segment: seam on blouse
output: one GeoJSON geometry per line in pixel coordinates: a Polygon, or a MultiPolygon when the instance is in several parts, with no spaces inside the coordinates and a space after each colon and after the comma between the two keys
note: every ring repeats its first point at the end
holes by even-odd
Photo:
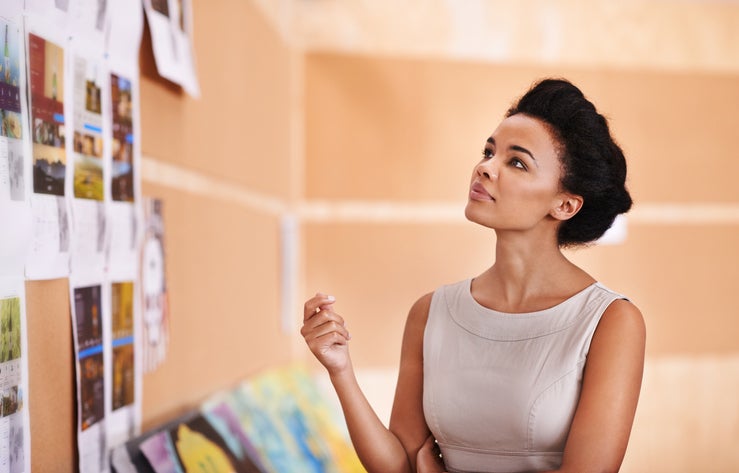
{"type": "MultiPolygon", "coordinates": [[[[534,442],[534,435],[535,421],[538,408],[543,396],[570,375],[577,372],[585,364],[585,359],[581,359],[577,361],[576,365],[547,386],[540,392],[532,403],[529,412],[529,419],[527,427],[527,431],[526,450],[531,450],[534,442]]],[[[578,399],[579,397],[579,391],[578,393],[578,399]]]]}

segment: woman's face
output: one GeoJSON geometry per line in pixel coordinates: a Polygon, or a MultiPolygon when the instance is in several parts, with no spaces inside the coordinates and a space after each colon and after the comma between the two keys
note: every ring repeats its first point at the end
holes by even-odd
{"type": "Polygon", "coordinates": [[[472,176],[468,203],[464,214],[469,220],[497,230],[513,230],[524,231],[544,225],[549,225],[556,229],[557,219],[553,219],[554,211],[561,202],[564,195],[560,185],[562,169],[558,152],[559,146],[543,121],[521,114],[517,114],[503,120],[485,144],[482,160],[475,166],[472,176]]]}

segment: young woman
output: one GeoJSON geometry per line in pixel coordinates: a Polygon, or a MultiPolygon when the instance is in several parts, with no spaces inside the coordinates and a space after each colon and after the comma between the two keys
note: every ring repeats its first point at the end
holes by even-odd
{"type": "Polygon", "coordinates": [[[560,249],[589,243],[601,237],[618,215],[629,210],[632,201],[625,187],[626,165],[622,151],[612,138],[606,120],[573,84],[564,80],[546,79],[537,83],[513,106],[485,144],[481,161],[474,167],[465,214],[467,219],[496,231],[495,260],[491,267],[476,277],[445,286],[421,297],[410,310],[403,338],[399,374],[389,428],[384,427],[361,392],[354,375],[348,349],[349,336],[342,317],[334,310],[334,297],[320,293],[305,302],[302,334],[311,350],[327,370],[342,405],[352,441],[368,472],[618,472],[631,430],[641,384],[645,343],[645,326],[640,310],[624,297],[612,291],[565,258],[560,249]]]}

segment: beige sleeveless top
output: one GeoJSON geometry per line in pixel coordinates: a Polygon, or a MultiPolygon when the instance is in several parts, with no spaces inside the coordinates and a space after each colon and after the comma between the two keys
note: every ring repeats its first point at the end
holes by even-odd
{"type": "Polygon", "coordinates": [[[612,301],[623,297],[597,282],[552,308],[530,313],[510,314],[489,309],[476,302],[470,294],[471,279],[438,288],[433,295],[424,336],[424,379],[423,406],[427,424],[439,443],[448,472],[528,472],[559,468],[564,446],[579,397],[583,370],[593,334],[602,314],[612,301]]]}

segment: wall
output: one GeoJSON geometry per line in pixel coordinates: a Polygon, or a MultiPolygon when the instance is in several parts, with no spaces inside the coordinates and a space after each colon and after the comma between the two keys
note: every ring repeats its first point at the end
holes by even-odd
{"type": "Polygon", "coordinates": [[[610,119],[614,133],[626,151],[630,173],[628,183],[636,204],[628,219],[628,237],[624,244],[573,251],[569,256],[605,284],[629,296],[643,310],[648,328],[647,362],[641,402],[623,472],[730,472],[739,469],[739,453],[731,446],[739,443],[739,348],[737,315],[739,308],[732,286],[739,276],[739,250],[736,245],[738,188],[731,183],[739,171],[739,163],[733,156],[733,126],[738,122],[739,80],[737,75],[620,69],[533,66],[331,53],[310,53],[306,60],[306,206],[321,206],[331,210],[320,218],[307,214],[305,230],[306,287],[333,293],[352,333],[353,360],[361,372],[366,372],[377,409],[386,415],[392,396],[405,315],[416,298],[442,284],[478,274],[493,262],[494,235],[465,221],[462,215],[470,174],[486,139],[499,122],[508,105],[536,78],[548,75],[565,76],[576,82],[610,119]],[[384,392],[377,387],[378,372],[384,380],[384,392]]]}
{"type": "MultiPolygon", "coordinates": [[[[193,2],[195,23],[195,50],[202,97],[196,101],[157,75],[147,31],[143,42],[141,57],[141,107],[143,163],[143,194],[164,199],[166,259],[171,311],[171,341],[166,361],[158,370],[144,377],[143,419],[144,430],[187,409],[211,393],[231,385],[259,369],[290,360],[292,339],[279,330],[278,213],[268,203],[290,197],[290,179],[285,178],[286,163],[294,152],[290,141],[294,54],[251,3],[235,0],[226,2],[193,2]]],[[[30,404],[32,447],[32,471],[76,471],[75,377],[67,279],[27,282],[29,332],[30,404]]]]}
{"type": "MultiPolygon", "coordinates": [[[[696,57],[708,50],[706,71],[679,68],[658,70],[643,67],[650,55],[621,54],[616,62],[587,65],[599,50],[562,48],[572,66],[555,66],[390,57],[376,54],[303,53],[279,33],[292,25],[288,14],[277,29],[256,4],[277,5],[280,14],[289,2],[229,1],[194,3],[196,57],[203,98],[194,100],[156,75],[147,36],[142,47],[141,104],[144,194],[164,198],[172,327],[170,353],[160,370],[144,378],[144,429],[183,411],[207,395],[264,367],[295,359],[310,360],[296,330],[286,334],[280,327],[279,223],[287,212],[299,218],[302,256],[295,297],[300,300],[317,290],[334,292],[351,328],[353,356],[374,406],[385,416],[392,393],[405,314],[417,297],[443,283],[477,274],[491,263],[494,237],[462,218],[469,174],[484,142],[515,95],[523,92],[533,78],[548,74],[564,75],[579,83],[607,115],[630,160],[630,185],[636,204],[629,219],[626,243],[574,252],[572,258],[611,287],[629,295],[643,309],[649,327],[648,356],[641,402],[623,472],[727,472],[739,470],[739,404],[739,347],[733,286],[739,266],[735,238],[739,216],[734,178],[738,165],[730,154],[739,92],[733,37],[698,22],[664,22],[666,31],[680,31],[674,40],[697,45],[696,57]],[[716,32],[717,41],[689,43],[698,28],[716,32]]],[[[67,279],[27,283],[33,471],[75,471],[74,365],[67,279]]],[[[662,65],[682,64],[680,55],[661,54],[662,65]]],[[[697,6],[678,7],[682,17],[693,17],[697,6]]],[[[425,39],[430,35],[420,22],[411,29],[425,39]]],[[[540,52],[536,41],[525,43],[527,55],[540,52]]],[[[731,23],[733,17],[720,10],[715,16],[731,23]]],[[[299,8],[313,8],[321,2],[301,2],[299,8]]],[[[355,32],[324,27],[324,32],[355,32]]],[[[392,39],[375,34],[387,46],[392,39]]],[[[613,44],[608,33],[601,44],[613,44]]],[[[647,23],[640,32],[655,31],[647,23]]]]}

